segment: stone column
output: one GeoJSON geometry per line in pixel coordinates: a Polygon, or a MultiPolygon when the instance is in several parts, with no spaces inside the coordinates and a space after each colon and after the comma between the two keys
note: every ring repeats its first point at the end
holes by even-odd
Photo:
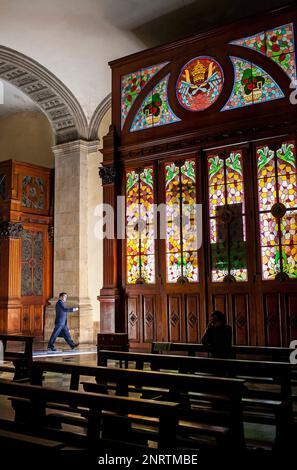
{"type": "Polygon", "coordinates": [[[55,312],[54,307],[60,292],[64,291],[68,293],[68,306],[79,306],[79,312],[68,315],[68,326],[74,340],[81,342],[93,342],[93,314],[88,291],[88,172],[88,154],[96,152],[99,142],[78,140],[73,142],[57,145],[52,148],[55,155],[55,198],[54,221],[54,274],[53,285],[54,297],[46,311],[45,324],[45,340],[47,341],[54,325],[55,312]]]}

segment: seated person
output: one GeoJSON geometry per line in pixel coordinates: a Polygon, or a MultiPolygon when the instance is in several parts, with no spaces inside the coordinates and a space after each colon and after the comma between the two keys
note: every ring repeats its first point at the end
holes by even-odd
{"type": "Polygon", "coordinates": [[[210,317],[210,321],[202,338],[201,341],[204,346],[209,353],[209,357],[220,358],[231,358],[232,356],[231,352],[232,340],[232,330],[230,325],[227,325],[226,316],[221,311],[215,310],[210,317]]]}

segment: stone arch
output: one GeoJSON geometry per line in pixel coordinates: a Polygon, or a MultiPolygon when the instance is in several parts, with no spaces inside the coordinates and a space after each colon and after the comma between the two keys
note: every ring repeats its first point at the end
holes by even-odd
{"type": "Polygon", "coordinates": [[[0,78],[9,82],[20,89],[36,103],[47,116],[52,126],[55,136],[56,144],[72,141],[78,139],[86,139],[88,135],[88,128],[86,118],[81,106],[75,97],[70,91],[58,78],[42,65],[30,58],[14,50],[0,45],[0,78]]]}
{"type": "Polygon", "coordinates": [[[111,107],[111,93],[109,93],[101,102],[97,107],[94,112],[89,124],[89,139],[92,140],[97,140],[98,138],[98,130],[101,122],[103,118],[107,112],[111,107]]]}

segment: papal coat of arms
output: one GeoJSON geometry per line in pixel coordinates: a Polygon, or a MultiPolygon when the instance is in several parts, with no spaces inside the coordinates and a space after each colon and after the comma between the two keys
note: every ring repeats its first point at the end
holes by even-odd
{"type": "Polygon", "coordinates": [[[215,102],[221,92],[223,85],[223,72],[221,66],[213,58],[205,56],[194,58],[184,66],[177,81],[177,98],[180,104],[186,109],[192,111],[200,111],[205,109],[215,102]]]}

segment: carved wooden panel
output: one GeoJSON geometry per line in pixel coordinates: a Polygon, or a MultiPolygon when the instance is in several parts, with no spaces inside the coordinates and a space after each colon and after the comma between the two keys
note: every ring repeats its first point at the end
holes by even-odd
{"type": "Polygon", "coordinates": [[[30,334],[31,332],[30,312],[30,306],[28,305],[23,305],[22,310],[22,316],[21,323],[22,333],[25,334],[30,334]]]}
{"type": "Polygon", "coordinates": [[[180,342],[183,340],[182,335],[182,324],[181,299],[181,295],[168,295],[168,307],[167,311],[168,319],[168,324],[169,336],[168,340],[172,342],[180,342]]]}
{"type": "Polygon", "coordinates": [[[249,326],[249,316],[248,314],[249,310],[248,297],[247,295],[235,294],[233,297],[233,343],[239,345],[246,345],[250,344],[249,326]]]}
{"type": "Polygon", "coordinates": [[[216,294],[217,295],[213,295],[213,310],[219,310],[226,314],[227,316],[227,297],[226,295],[222,295],[216,294]]]}
{"type": "Polygon", "coordinates": [[[279,346],[281,343],[280,317],[280,295],[276,293],[277,294],[269,294],[265,295],[264,300],[264,309],[266,337],[266,346],[279,346]]]}
{"type": "Polygon", "coordinates": [[[127,301],[128,324],[128,330],[129,340],[131,341],[140,342],[140,318],[139,305],[139,301],[138,297],[129,297],[127,301]]]}
{"type": "Polygon", "coordinates": [[[148,296],[144,295],[143,298],[143,314],[142,318],[143,324],[143,341],[146,342],[151,342],[155,340],[155,297],[153,296],[148,296]]]}
{"type": "Polygon", "coordinates": [[[43,332],[43,305],[34,305],[32,309],[32,324],[35,337],[36,336],[41,336],[43,332]]]}
{"type": "Polygon", "coordinates": [[[199,295],[187,295],[186,298],[186,338],[187,342],[199,342],[200,335],[199,326],[199,295]]]}
{"type": "Polygon", "coordinates": [[[297,339],[297,294],[288,294],[288,303],[287,301],[288,307],[288,344],[289,344],[291,340],[297,339]]]}

